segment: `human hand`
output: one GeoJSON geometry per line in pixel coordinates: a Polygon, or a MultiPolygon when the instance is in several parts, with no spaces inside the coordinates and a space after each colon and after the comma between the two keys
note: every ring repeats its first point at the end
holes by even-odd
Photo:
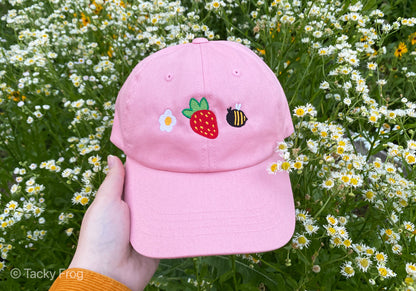
{"type": "Polygon", "coordinates": [[[159,263],[159,259],[148,258],[136,252],[132,247],[129,241],[130,229],[130,216],[128,204],[121,199],[123,190],[124,180],[124,167],[121,161],[117,157],[109,155],[108,158],[109,172],[100,187],[93,202],[89,207],[84,216],[82,223],[78,244],[76,251],[69,268],[84,268],[110,277],[122,283],[133,290],[143,290],[153,275],[157,268],[159,263]]]}

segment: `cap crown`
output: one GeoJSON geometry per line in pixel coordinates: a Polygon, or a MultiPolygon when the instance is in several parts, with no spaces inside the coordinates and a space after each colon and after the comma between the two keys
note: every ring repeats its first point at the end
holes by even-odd
{"type": "Polygon", "coordinates": [[[243,45],[227,41],[208,41],[204,39],[196,39],[191,43],[169,47],[155,53],[141,61],[134,69],[120,90],[116,103],[116,110],[111,140],[130,158],[149,168],[179,172],[213,172],[239,169],[252,166],[263,161],[272,155],[277,141],[282,140],[293,132],[293,127],[289,109],[285,95],[275,75],[259,57],[243,45]]]}

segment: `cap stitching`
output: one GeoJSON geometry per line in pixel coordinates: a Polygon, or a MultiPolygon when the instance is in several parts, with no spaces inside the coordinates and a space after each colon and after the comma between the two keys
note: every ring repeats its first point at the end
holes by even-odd
{"type": "MultiPolygon", "coordinates": [[[[201,60],[201,70],[202,74],[203,92],[204,96],[206,96],[206,92],[205,75],[204,63],[202,50],[202,46],[199,45],[200,54],[201,60]]],[[[207,141],[205,142],[206,148],[206,152],[204,155],[203,160],[204,160],[207,167],[209,170],[211,167],[210,146],[210,145],[209,141],[207,141]]]]}

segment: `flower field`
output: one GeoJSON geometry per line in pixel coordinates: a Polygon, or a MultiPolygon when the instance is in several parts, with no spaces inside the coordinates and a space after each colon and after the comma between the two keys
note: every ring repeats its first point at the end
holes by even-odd
{"type": "Polygon", "coordinates": [[[271,176],[279,171],[290,171],[295,200],[297,224],[294,236],[285,247],[269,253],[163,260],[146,290],[416,290],[416,276],[416,2],[408,0],[314,1],[286,0],[262,1],[187,1],[53,0],[41,1],[19,0],[0,0],[0,290],[45,290],[52,284],[54,278],[31,276],[29,271],[61,271],[68,266],[74,252],[83,215],[107,172],[107,154],[124,155],[109,141],[117,93],[133,68],[141,59],[167,46],[188,42],[199,36],[212,40],[225,39],[242,43],[261,56],[276,74],[286,94],[296,132],[284,142],[275,144],[287,161],[272,163],[263,171],[271,176]],[[21,276],[13,275],[17,268],[21,276]]]}

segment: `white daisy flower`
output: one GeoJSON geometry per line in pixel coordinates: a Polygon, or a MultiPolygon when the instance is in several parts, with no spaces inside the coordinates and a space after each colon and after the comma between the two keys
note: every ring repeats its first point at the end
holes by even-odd
{"type": "Polygon", "coordinates": [[[176,119],[172,114],[171,110],[167,109],[159,118],[160,128],[161,131],[171,132],[176,123],[176,119]]]}

